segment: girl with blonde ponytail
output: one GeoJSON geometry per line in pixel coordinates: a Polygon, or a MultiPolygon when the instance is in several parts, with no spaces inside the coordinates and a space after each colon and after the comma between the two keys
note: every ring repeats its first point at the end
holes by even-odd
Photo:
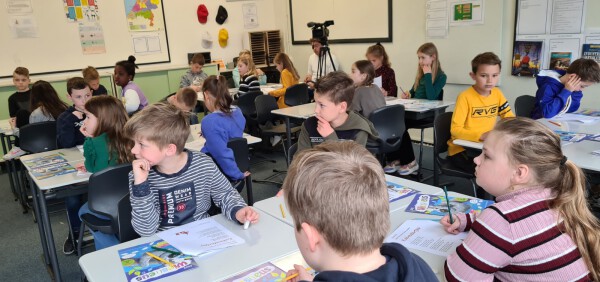
{"type": "Polygon", "coordinates": [[[585,177],[581,169],[563,155],[558,135],[539,123],[527,118],[502,119],[485,140],[482,154],[475,159],[477,183],[496,198],[497,202],[477,216],[460,214],[453,217],[453,224],[447,215],[440,221],[447,232],[455,234],[461,231],[472,230],[454,254],[448,257],[445,266],[445,274],[448,281],[478,281],[485,280],[516,281],[600,281],[600,223],[592,213],[586,200],[585,177]]]}

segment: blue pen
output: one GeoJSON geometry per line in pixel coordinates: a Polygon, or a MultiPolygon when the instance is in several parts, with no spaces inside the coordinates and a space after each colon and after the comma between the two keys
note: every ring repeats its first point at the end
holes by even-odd
{"type": "Polygon", "coordinates": [[[443,187],[443,188],[445,195],[447,205],[448,209],[449,216],[450,220],[450,223],[453,224],[453,219],[451,211],[450,200],[449,202],[448,192],[446,186],[443,187]]]}

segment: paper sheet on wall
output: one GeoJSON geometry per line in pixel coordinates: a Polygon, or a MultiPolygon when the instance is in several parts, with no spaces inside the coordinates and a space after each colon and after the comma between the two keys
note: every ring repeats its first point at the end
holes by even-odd
{"type": "Polygon", "coordinates": [[[447,0],[431,0],[426,2],[426,34],[427,38],[446,38],[448,34],[448,19],[447,0]]]}
{"type": "Polygon", "coordinates": [[[7,0],[6,5],[8,14],[27,14],[32,13],[33,9],[32,8],[31,0],[7,0]]]}
{"type": "Polygon", "coordinates": [[[455,252],[456,247],[458,247],[466,237],[468,233],[464,232],[455,235],[447,233],[439,223],[435,221],[423,220],[407,220],[384,240],[388,243],[393,242],[401,244],[407,248],[412,249],[419,250],[441,256],[447,256],[455,252]]]}
{"type": "Polygon", "coordinates": [[[209,251],[217,250],[245,243],[245,240],[234,234],[223,226],[210,217],[199,221],[195,221],[190,223],[157,233],[158,237],[166,241],[171,245],[178,249],[185,254],[196,256],[209,251]]]}
{"type": "Polygon", "coordinates": [[[28,16],[22,15],[24,16],[13,16],[9,18],[9,27],[11,31],[14,38],[35,38],[39,37],[38,32],[38,27],[35,18],[32,16],[28,16]]]}
{"type": "Polygon", "coordinates": [[[132,34],[132,42],[135,55],[145,55],[159,53],[163,50],[161,50],[160,38],[159,33],[136,33],[132,34]]]}
{"type": "Polygon", "coordinates": [[[448,7],[450,14],[449,21],[449,26],[478,25],[484,24],[484,0],[478,0],[466,1],[462,0],[460,1],[452,1],[448,3],[448,7]]]}
{"type": "Polygon", "coordinates": [[[94,0],[81,1],[67,0],[63,0],[65,14],[68,21],[71,22],[87,21],[90,22],[99,20],[99,12],[97,2],[94,0]]]}
{"type": "Polygon", "coordinates": [[[258,22],[258,16],[257,7],[255,3],[250,3],[242,5],[243,16],[244,22],[244,27],[247,29],[254,28],[258,27],[259,23],[258,22]]]}
{"type": "Polygon", "coordinates": [[[102,26],[98,22],[90,23],[85,23],[81,22],[79,25],[80,41],[83,53],[84,54],[95,54],[106,53],[105,43],[103,33],[102,26]]]}

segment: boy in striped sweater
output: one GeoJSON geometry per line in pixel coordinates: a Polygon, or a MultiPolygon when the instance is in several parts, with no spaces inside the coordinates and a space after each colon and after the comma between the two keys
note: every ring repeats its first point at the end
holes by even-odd
{"type": "Polygon", "coordinates": [[[485,140],[482,154],[475,158],[477,183],[496,198],[497,202],[477,216],[461,214],[454,216],[452,225],[446,215],[441,221],[447,232],[455,234],[461,231],[471,231],[455,253],[448,257],[445,266],[445,275],[448,281],[599,281],[600,274],[600,224],[590,211],[585,197],[585,177],[582,171],[562,154],[559,136],[543,125],[527,118],[501,120],[485,140]]]}
{"type": "Polygon", "coordinates": [[[259,216],[257,212],[248,206],[219,170],[210,157],[202,153],[185,150],[184,146],[190,132],[187,114],[170,104],[159,103],[145,108],[130,119],[125,126],[125,132],[135,143],[131,151],[136,159],[132,162],[133,170],[129,175],[130,196],[132,208],[132,224],[135,231],[142,236],[150,236],[159,231],[209,217],[208,211],[211,206],[211,200],[220,208],[225,216],[242,224],[248,221],[256,224],[259,216]]]}

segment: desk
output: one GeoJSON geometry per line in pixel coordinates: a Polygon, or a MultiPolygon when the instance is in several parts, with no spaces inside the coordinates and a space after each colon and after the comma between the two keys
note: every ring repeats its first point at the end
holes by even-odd
{"type": "MultiPolygon", "coordinates": [[[[206,141],[204,137],[200,136],[201,128],[201,124],[190,125],[191,132],[185,145],[185,148],[190,150],[199,151],[202,149],[206,141]]],[[[262,140],[261,138],[250,135],[246,133],[243,133],[243,137],[246,139],[248,144],[253,144],[261,142],[262,140]]]]}
{"type": "MultiPolygon", "coordinates": [[[[6,167],[8,173],[9,183],[12,192],[14,196],[20,203],[23,209],[23,213],[27,212],[26,199],[27,198],[23,196],[22,185],[20,185],[15,158],[10,160],[5,160],[6,167]]],[[[0,120],[0,141],[2,148],[4,156],[10,151],[12,147],[11,142],[11,136],[13,136],[13,130],[9,119],[0,120]]]]}
{"type": "MultiPolygon", "coordinates": [[[[265,84],[267,85],[260,85],[260,88],[264,95],[268,95],[269,92],[283,87],[281,84],[269,83],[265,84]]],[[[239,88],[230,88],[228,89],[229,93],[232,97],[238,93],[239,88]]],[[[204,101],[204,96],[202,92],[198,92],[198,101],[204,101]]]]}
{"type": "MultiPolygon", "coordinates": [[[[276,196],[254,203],[253,207],[293,227],[293,219],[288,210],[285,204],[284,198],[276,196]],[[282,217],[280,205],[284,208],[285,218],[282,217]]],[[[421,191],[419,193],[439,195],[443,193],[443,190],[437,187],[409,180],[386,174],[385,176],[387,181],[421,191]]],[[[413,195],[407,197],[390,203],[389,211],[392,212],[405,209],[409,205],[415,196],[413,195]]]]}
{"type": "MultiPolygon", "coordinates": [[[[249,229],[244,230],[242,226],[229,220],[224,215],[217,215],[213,218],[228,229],[245,240],[245,244],[231,247],[205,257],[195,258],[198,268],[161,279],[160,281],[216,281],[224,279],[263,263],[286,256],[298,250],[293,228],[261,212],[259,223],[251,225],[249,229]]],[[[84,255],[79,261],[80,266],[89,281],[126,281],[118,254],[118,250],[159,239],[156,235],[150,237],[140,238],[124,243],[84,255]]]]}

